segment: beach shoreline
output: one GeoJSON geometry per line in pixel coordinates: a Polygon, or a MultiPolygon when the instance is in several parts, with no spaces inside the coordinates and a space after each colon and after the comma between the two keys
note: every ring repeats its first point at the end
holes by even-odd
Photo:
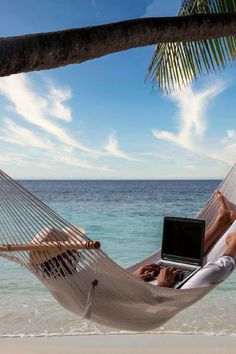
{"type": "Polygon", "coordinates": [[[106,354],[110,353],[115,354],[125,353],[130,354],[140,354],[145,352],[149,354],[156,353],[160,351],[166,354],[204,354],[220,354],[224,352],[228,354],[235,353],[236,343],[236,336],[193,335],[167,334],[119,334],[113,335],[87,335],[60,337],[2,338],[0,340],[1,353],[8,354],[41,354],[46,353],[67,354],[83,354],[106,354]]]}

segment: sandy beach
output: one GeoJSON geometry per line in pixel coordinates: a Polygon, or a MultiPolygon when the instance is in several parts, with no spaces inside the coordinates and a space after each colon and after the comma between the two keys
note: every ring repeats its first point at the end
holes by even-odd
{"type": "Polygon", "coordinates": [[[100,354],[117,354],[122,353],[135,354],[144,353],[149,354],[161,352],[167,354],[219,354],[226,353],[228,354],[235,353],[236,343],[236,337],[232,336],[219,336],[187,335],[157,335],[144,334],[140,335],[89,335],[73,337],[55,337],[47,338],[43,337],[39,338],[2,338],[0,342],[1,353],[8,354],[42,354],[47,353],[68,354],[88,354],[93,353],[100,354]]]}

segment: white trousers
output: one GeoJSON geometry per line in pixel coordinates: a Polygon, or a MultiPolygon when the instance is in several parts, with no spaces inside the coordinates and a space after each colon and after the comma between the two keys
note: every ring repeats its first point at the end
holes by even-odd
{"type": "Polygon", "coordinates": [[[218,284],[226,279],[231,273],[234,270],[235,266],[235,259],[230,256],[227,255],[220,257],[217,261],[208,263],[201,269],[189,280],[180,288],[182,289],[186,289],[190,288],[203,287],[211,285],[215,285],[218,284]]]}

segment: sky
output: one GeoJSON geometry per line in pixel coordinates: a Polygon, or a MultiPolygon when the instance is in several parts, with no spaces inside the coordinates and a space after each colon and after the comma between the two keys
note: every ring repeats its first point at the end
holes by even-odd
{"type": "MultiPolygon", "coordinates": [[[[71,65],[56,69],[8,76],[0,79],[0,168],[16,179],[218,179],[224,176],[236,159],[235,91],[236,93],[235,67],[213,75],[199,79],[197,83],[170,95],[163,95],[156,89],[152,90],[152,82],[145,82],[146,73],[154,50],[154,45],[113,54],[77,65],[71,65]]],[[[1,0],[0,25],[0,37],[10,36],[103,24],[127,19],[157,16],[175,16],[181,5],[181,0],[10,0],[1,0]]]]}

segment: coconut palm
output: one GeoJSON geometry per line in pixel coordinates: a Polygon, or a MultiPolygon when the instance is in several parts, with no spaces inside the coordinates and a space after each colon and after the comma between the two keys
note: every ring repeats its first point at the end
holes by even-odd
{"type": "Polygon", "coordinates": [[[54,32],[12,37],[0,38],[0,76],[5,76],[16,73],[55,68],[61,66],[81,62],[128,49],[159,43],[172,43],[157,46],[149,72],[159,82],[159,86],[164,90],[190,81],[205,71],[209,72],[216,67],[224,67],[227,61],[231,61],[234,54],[235,45],[234,38],[236,31],[236,16],[234,0],[185,0],[179,17],[157,18],[143,18],[98,26],[54,32]],[[196,15],[199,11],[204,14],[196,15]],[[225,36],[227,39],[218,39],[225,36]],[[197,41],[196,45],[192,41],[197,41]]]}
{"type": "MultiPolygon", "coordinates": [[[[228,36],[226,37],[205,39],[197,42],[189,41],[190,42],[169,43],[165,44],[161,43],[156,46],[152,60],[148,70],[148,77],[152,77],[154,83],[158,85],[161,90],[168,93],[177,88],[185,86],[195,80],[200,76],[223,69],[229,64],[232,64],[235,59],[236,47],[236,40],[235,36],[228,36]]],[[[232,13],[236,11],[236,0],[185,0],[179,12],[178,16],[186,16],[198,14],[217,14],[232,13]]]]}

